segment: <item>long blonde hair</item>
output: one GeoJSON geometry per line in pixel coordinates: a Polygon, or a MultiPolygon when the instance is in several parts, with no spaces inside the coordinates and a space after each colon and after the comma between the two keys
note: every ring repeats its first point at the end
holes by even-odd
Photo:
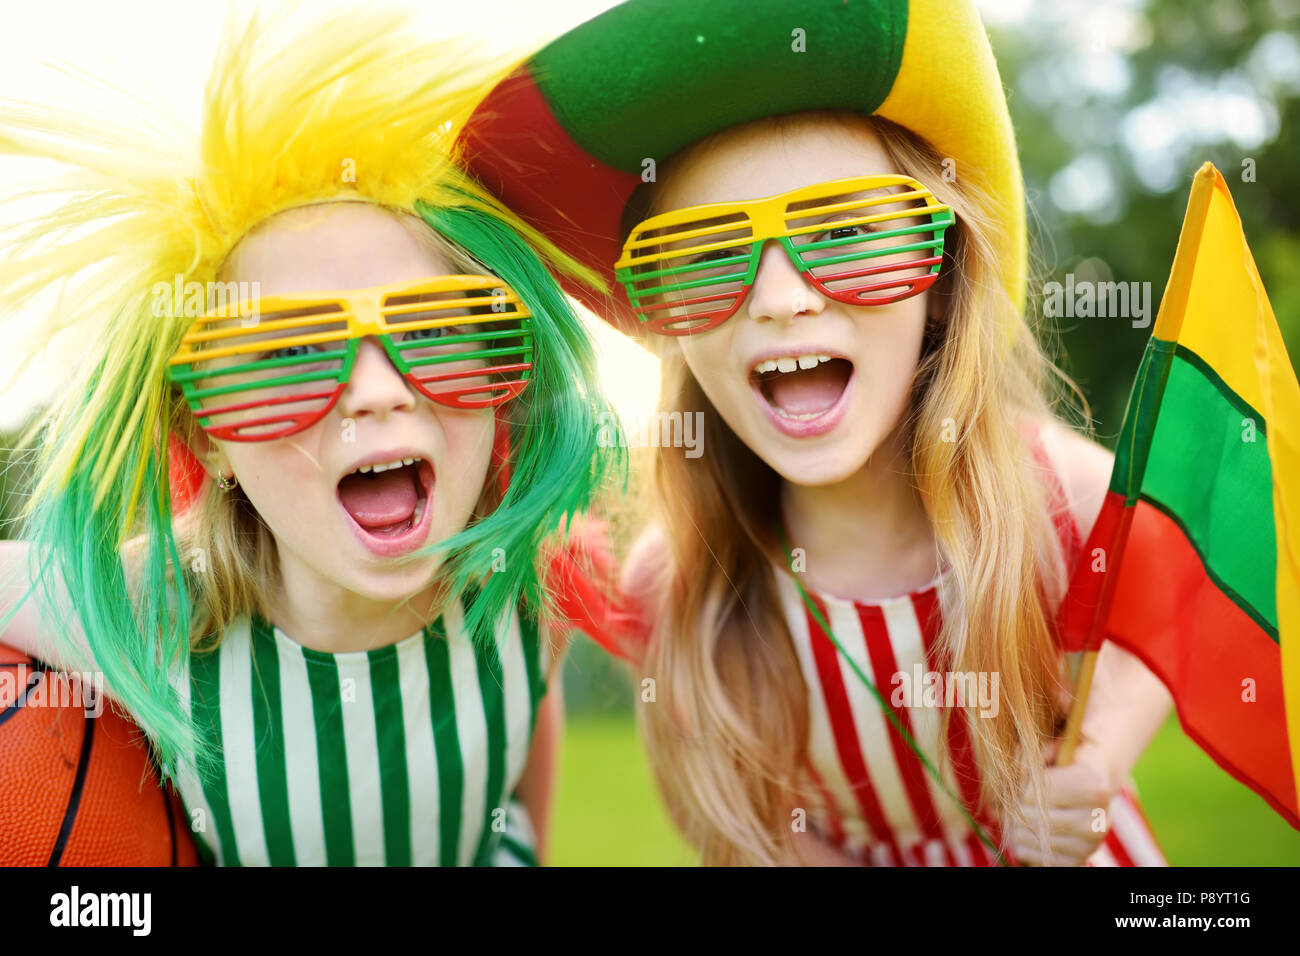
{"type": "MultiPolygon", "coordinates": [[[[903,429],[915,486],[955,585],[942,591],[940,648],[954,670],[1000,674],[1000,708],[996,718],[971,720],[971,741],[982,774],[981,815],[1016,813],[1024,766],[1042,801],[1043,750],[1059,719],[1052,702],[1062,675],[1050,625],[1051,609],[1064,591],[1065,569],[1041,474],[1025,454],[1020,425],[1052,417],[1049,389],[1073,385],[1053,366],[1000,279],[998,223],[989,193],[972,173],[945,180],[938,153],[908,130],[877,117],[827,113],[839,122],[867,124],[899,171],[923,182],[958,216],[942,278],[931,291],[943,304],[943,315],[929,322],[903,429]],[[956,440],[941,440],[946,420],[956,425],[956,440]]],[[[644,671],[655,679],[659,702],[643,708],[642,725],[660,788],[674,818],[708,864],[771,863],[787,858],[791,808],[800,803],[809,729],[808,705],[800,667],[778,598],[772,562],[784,561],[770,517],[781,478],[737,437],[712,407],[675,347],[664,352],[661,408],[703,409],[708,456],[688,462],[676,448],[657,451],[649,493],[665,540],[643,580],[657,614],[644,671]]],[[[961,711],[945,714],[940,739],[947,740],[948,720],[969,718],[961,711]]],[[[781,125],[787,117],[758,121],[781,125]]]]}

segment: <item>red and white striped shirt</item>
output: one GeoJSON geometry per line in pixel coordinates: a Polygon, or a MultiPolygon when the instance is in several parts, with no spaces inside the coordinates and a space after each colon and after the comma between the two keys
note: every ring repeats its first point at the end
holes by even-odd
{"type": "MultiPolygon", "coordinates": [[[[941,788],[887,717],[875,695],[868,689],[807,608],[790,571],[778,567],[776,577],[781,602],[806,682],[810,714],[809,775],[816,805],[809,807],[810,826],[846,853],[873,865],[946,866],[992,865],[995,861],[954,801],[941,788]]],[[[933,706],[897,706],[895,674],[914,687],[928,671],[946,678],[950,668],[937,659],[936,644],[941,628],[940,590],[954,586],[950,570],[921,590],[882,601],[858,602],[809,593],[837,639],[878,691],[933,765],[937,767],[942,710],[933,706]]],[[[1088,865],[1163,866],[1167,864],[1130,787],[1124,787],[1109,806],[1107,838],[1088,860],[1088,865]]],[[[965,713],[958,709],[950,721],[943,778],[948,790],[975,816],[980,781],[965,713]]],[[[1058,528],[1071,565],[1083,546],[1059,485],[1052,489],[1058,528]]],[[[997,844],[1000,835],[991,821],[976,817],[987,835],[997,844]]],[[[995,690],[986,676],[987,691],[995,690]]]]}

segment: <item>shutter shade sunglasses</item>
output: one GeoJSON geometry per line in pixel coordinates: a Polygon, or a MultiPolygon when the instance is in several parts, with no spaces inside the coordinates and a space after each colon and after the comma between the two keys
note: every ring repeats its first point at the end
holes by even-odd
{"type": "Polygon", "coordinates": [[[921,293],[933,284],[941,269],[945,232],[956,220],[950,207],[938,202],[928,188],[908,176],[882,175],[831,181],[756,200],[709,204],[675,210],[646,219],[631,231],[614,271],[638,316],[653,333],[685,336],[714,329],[738,311],[754,282],[764,243],[775,238],[799,272],[822,295],[845,304],[872,306],[892,303],[921,293]]]}
{"type": "Polygon", "coordinates": [[[450,408],[468,409],[494,407],[521,394],[532,371],[533,337],[531,313],[513,290],[495,276],[446,275],[378,287],[323,294],[255,298],[212,310],[194,323],[169,363],[168,378],[178,384],[205,433],[230,442],[277,440],[310,427],[330,412],[350,378],[361,339],[374,336],[405,380],[427,398],[450,408]]]}

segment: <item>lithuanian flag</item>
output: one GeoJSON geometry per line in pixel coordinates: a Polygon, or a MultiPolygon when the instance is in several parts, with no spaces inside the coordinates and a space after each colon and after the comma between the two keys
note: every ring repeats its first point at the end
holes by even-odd
{"type": "Polygon", "coordinates": [[[1253,789],[1298,830],[1297,792],[1300,763],[1300,389],[1224,179],[1208,162],[1196,174],[1169,281],[1129,401],[1107,497],[1062,607],[1061,634],[1070,649],[1094,650],[1107,638],[1140,657],[1171,691],[1184,731],[1229,773],[1253,789]]]}

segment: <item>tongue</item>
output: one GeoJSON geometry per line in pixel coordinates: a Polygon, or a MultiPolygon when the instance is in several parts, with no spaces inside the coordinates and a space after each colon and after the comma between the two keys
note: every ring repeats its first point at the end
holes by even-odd
{"type": "Polygon", "coordinates": [[[772,404],[793,415],[807,415],[824,411],[833,406],[843,393],[847,380],[840,362],[821,363],[816,368],[777,375],[764,383],[769,398],[772,404]]]}
{"type": "Polygon", "coordinates": [[[403,523],[413,515],[418,500],[410,466],[372,475],[353,474],[344,478],[339,484],[339,495],[343,505],[357,523],[368,530],[382,530],[403,523]]]}

